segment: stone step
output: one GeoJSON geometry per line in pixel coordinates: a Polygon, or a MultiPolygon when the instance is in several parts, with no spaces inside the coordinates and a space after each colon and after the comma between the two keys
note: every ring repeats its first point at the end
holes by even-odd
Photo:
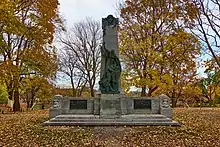
{"type": "Polygon", "coordinates": [[[130,118],[126,119],[94,119],[96,118],[90,119],[58,119],[54,118],[49,121],[54,122],[89,122],[87,123],[92,122],[172,122],[172,120],[168,118],[158,119],[146,119],[148,118],[144,119],[145,118],[139,119],[141,118],[133,119],[130,118]]]}
{"type": "MultiPolygon", "coordinates": [[[[121,115],[121,118],[124,119],[142,119],[140,118],[147,119],[159,119],[166,118],[166,116],[158,114],[150,114],[152,115],[146,114],[132,114],[128,115],[121,115]]],[[[55,119],[89,119],[100,118],[100,116],[98,115],[59,115],[55,117],[57,118],[55,119]]]]}
{"type": "Polygon", "coordinates": [[[122,115],[122,118],[135,118],[133,119],[140,118],[155,119],[166,118],[168,118],[166,116],[158,114],[129,114],[127,115],[122,115]]]}
{"type": "Polygon", "coordinates": [[[99,115],[87,115],[81,114],[83,115],[59,115],[54,118],[58,119],[88,119],[99,118],[99,115]]]}
{"type": "Polygon", "coordinates": [[[144,126],[148,125],[153,126],[158,126],[162,125],[169,126],[179,126],[180,124],[178,122],[174,121],[173,122],[171,118],[167,118],[166,116],[158,114],[150,114],[152,115],[146,114],[135,114],[125,115],[121,115],[121,118],[113,118],[111,119],[107,117],[108,118],[103,118],[98,115],[87,115],[83,114],[79,115],[70,115],[64,114],[66,115],[59,115],[54,118],[53,118],[48,121],[43,123],[42,125],[47,126],[47,125],[58,126],[63,126],[61,125],[68,126],[84,126],[82,125],[89,126],[121,126],[125,125],[144,126]]]}
{"type": "Polygon", "coordinates": [[[151,126],[180,126],[180,124],[179,123],[175,121],[167,122],[140,122],[136,121],[128,122],[121,121],[117,122],[109,120],[110,121],[104,122],[91,121],[89,122],[55,122],[47,121],[42,124],[44,126],[126,126],[124,125],[129,126],[148,126],[146,125],[151,126]]]}

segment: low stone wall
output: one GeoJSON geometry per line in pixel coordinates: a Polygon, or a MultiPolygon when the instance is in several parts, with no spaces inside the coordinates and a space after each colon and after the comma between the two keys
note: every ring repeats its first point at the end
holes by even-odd
{"type": "Polygon", "coordinates": [[[126,97],[121,99],[121,106],[122,114],[147,114],[145,113],[152,114],[159,114],[159,109],[160,111],[159,104],[160,102],[158,98],[150,97],[126,97]]]}
{"type": "Polygon", "coordinates": [[[129,97],[123,96],[119,94],[103,94],[98,97],[93,98],[69,97],[55,96],[53,100],[53,106],[50,110],[50,118],[52,118],[58,115],[63,114],[89,114],[100,115],[100,117],[106,118],[117,118],[121,116],[121,115],[134,114],[161,114],[166,116],[170,118],[172,118],[172,110],[170,107],[170,102],[169,97],[165,96],[167,95],[163,95],[156,97],[129,97]]]}
{"type": "Polygon", "coordinates": [[[89,98],[73,97],[69,97],[55,96],[53,100],[53,105],[50,109],[49,114],[50,118],[52,118],[58,115],[63,114],[93,114],[94,112],[94,99],[89,98]]]}

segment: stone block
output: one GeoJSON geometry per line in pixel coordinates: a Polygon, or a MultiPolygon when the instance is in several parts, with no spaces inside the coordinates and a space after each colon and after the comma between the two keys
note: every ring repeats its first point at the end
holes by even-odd
{"type": "Polygon", "coordinates": [[[93,113],[94,109],[94,99],[91,99],[87,100],[87,108],[88,112],[89,112],[93,113]]]}
{"type": "Polygon", "coordinates": [[[160,102],[159,98],[153,98],[151,101],[151,108],[152,114],[159,114],[160,112],[160,102]]]}
{"type": "Polygon", "coordinates": [[[98,97],[99,98],[94,98],[94,113],[95,115],[99,115],[100,113],[100,98],[98,97]]]}
{"type": "Polygon", "coordinates": [[[70,112],[69,113],[69,108],[62,108],[61,110],[61,114],[69,114],[70,112]]]}
{"type": "Polygon", "coordinates": [[[59,109],[55,108],[50,108],[49,113],[49,118],[53,118],[61,114],[62,112],[62,110],[58,108],[59,109]]]}
{"type": "Polygon", "coordinates": [[[121,114],[121,109],[120,98],[118,94],[102,94],[100,101],[100,117],[103,118],[120,118],[121,114]]]}
{"type": "Polygon", "coordinates": [[[66,98],[62,100],[62,108],[67,109],[69,109],[69,106],[70,100],[66,98]]]}
{"type": "Polygon", "coordinates": [[[167,117],[172,119],[172,109],[170,108],[161,108],[160,110],[160,114],[161,114],[167,117]]]}
{"type": "Polygon", "coordinates": [[[133,106],[133,99],[130,97],[122,97],[121,100],[121,112],[123,115],[128,114],[130,114],[134,112],[133,109],[134,109],[133,106]]]}
{"type": "Polygon", "coordinates": [[[128,113],[127,110],[127,99],[125,98],[121,98],[121,114],[123,114],[123,115],[128,113]]]}

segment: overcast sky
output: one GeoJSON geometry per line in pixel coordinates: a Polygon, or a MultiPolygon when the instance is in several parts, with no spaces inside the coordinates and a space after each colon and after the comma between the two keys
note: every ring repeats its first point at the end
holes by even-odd
{"type": "Polygon", "coordinates": [[[106,15],[113,14],[115,17],[116,12],[117,4],[119,0],[59,0],[60,4],[60,13],[66,20],[66,24],[68,28],[72,26],[73,24],[74,23],[83,20],[85,20],[86,17],[91,17],[95,19],[96,20],[100,20],[101,22],[101,18],[106,17],[108,16],[106,15]]]}

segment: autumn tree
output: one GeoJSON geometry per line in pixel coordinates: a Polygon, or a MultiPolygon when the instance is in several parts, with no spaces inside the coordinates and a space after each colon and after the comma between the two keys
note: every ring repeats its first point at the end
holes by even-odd
{"type": "Polygon", "coordinates": [[[164,88],[168,85],[177,85],[180,81],[180,75],[186,75],[191,72],[195,73],[195,59],[199,52],[200,46],[198,41],[194,35],[185,31],[186,28],[191,26],[198,10],[195,3],[193,1],[175,0],[170,1],[162,0],[155,1],[147,0],[126,0],[121,9],[120,38],[120,53],[125,65],[125,69],[133,80],[133,84],[137,87],[141,87],[142,89],[141,96],[145,96],[148,89],[147,96],[152,96],[154,92],[160,88],[164,88]]]}
{"type": "Polygon", "coordinates": [[[206,56],[207,54],[211,56],[217,64],[220,69],[220,49],[219,51],[220,45],[220,24],[219,26],[220,18],[220,1],[218,0],[198,0],[197,3],[199,7],[200,11],[198,11],[197,16],[197,20],[195,25],[191,30],[199,39],[201,42],[203,46],[203,51],[205,52],[206,56]]]}
{"type": "Polygon", "coordinates": [[[54,77],[56,73],[56,55],[52,47],[53,35],[55,29],[56,23],[60,23],[60,21],[57,10],[58,6],[58,0],[45,1],[47,0],[31,0],[27,1],[23,0],[13,0],[15,1],[2,0],[0,4],[1,17],[0,22],[0,53],[4,60],[0,63],[1,75],[7,87],[9,98],[14,100],[13,111],[20,111],[19,96],[19,92],[20,84],[22,79],[22,75],[28,75],[32,73],[41,75],[43,77],[47,78],[54,77]]]}
{"type": "Polygon", "coordinates": [[[21,85],[20,96],[21,94],[21,99],[27,103],[27,108],[31,108],[36,102],[48,103],[48,101],[51,101],[53,89],[53,84],[43,77],[36,75],[28,75],[22,79],[21,85]]]}
{"type": "Polygon", "coordinates": [[[166,92],[165,92],[172,100],[172,106],[175,107],[178,100],[183,94],[184,96],[184,90],[188,86],[196,81],[197,71],[196,59],[199,55],[200,51],[200,43],[199,43],[197,38],[193,35],[182,31],[174,35],[172,34],[168,37],[167,42],[170,42],[165,45],[165,48],[168,48],[171,52],[165,55],[167,60],[165,60],[166,64],[166,69],[165,73],[169,74],[170,78],[170,83],[164,83],[159,85],[159,87],[163,88],[166,92]]]}
{"type": "Polygon", "coordinates": [[[217,63],[215,58],[214,57],[205,62],[204,65],[206,70],[205,71],[206,77],[202,78],[200,82],[200,88],[201,86],[203,96],[207,99],[210,105],[215,105],[215,102],[216,98],[220,96],[220,72],[218,63],[217,63]]]}
{"type": "Polygon", "coordinates": [[[206,71],[207,75],[207,77],[202,79],[201,81],[201,85],[202,91],[203,96],[207,98],[210,105],[211,107],[211,105],[215,105],[215,101],[218,95],[219,97],[220,95],[220,79],[218,73],[213,73],[209,71],[206,71]]]}
{"type": "Polygon", "coordinates": [[[100,51],[99,47],[101,43],[101,28],[100,23],[93,20],[87,18],[86,21],[84,21],[74,24],[74,25],[72,29],[64,33],[59,39],[60,42],[63,47],[72,55],[75,60],[76,61],[75,66],[80,73],[80,75],[86,76],[85,77],[90,89],[90,94],[93,98],[94,96],[94,87],[97,81],[97,78],[99,74],[100,70],[100,51]]]}
{"type": "Polygon", "coordinates": [[[8,95],[6,90],[6,86],[2,84],[0,86],[0,104],[6,104],[8,102],[7,99],[8,95]]]}

